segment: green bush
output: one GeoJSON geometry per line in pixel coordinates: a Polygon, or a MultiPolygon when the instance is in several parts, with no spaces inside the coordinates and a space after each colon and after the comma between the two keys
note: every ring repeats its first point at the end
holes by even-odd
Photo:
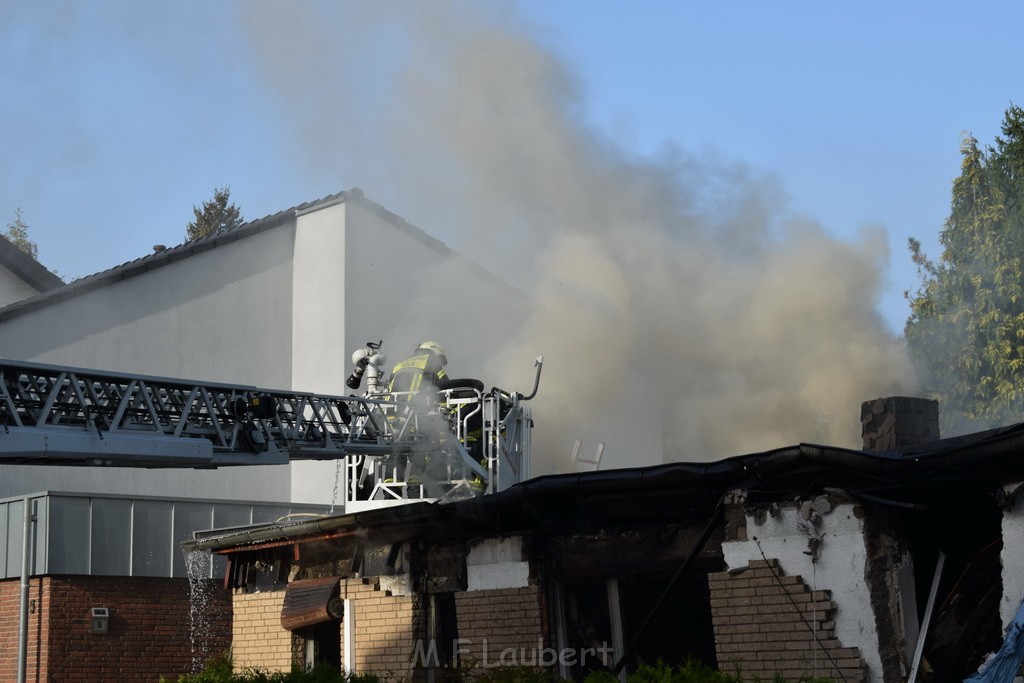
{"type": "Polygon", "coordinates": [[[483,668],[475,668],[473,663],[465,662],[460,666],[452,668],[434,668],[434,680],[438,683],[550,683],[551,677],[544,671],[528,667],[511,667],[507,666],[483,668]]]}
{"type": "Polygon", "coordinates": [[[382,677],[375,674],[358,674],[342,673],[332,666],[324,664],[316,665],[311,670],[301,666],[295,667],[289,672],[269,672],[256,668],[247,668],[235,674],[233,660],[229,652],[210,659],[201,671],[179,677],[177,683],[389,683],[391,677],[382,677]]]}
{"type": "Polygon", "coordinates": [[[497,667],[487,669],[475,675],[471,680],[475,683],[550,683],[551,677],[542,670],[526,667],[497,667]]]}
{"type": "MultiPolygon", "coordinates": [[[[211,659],[200,672],[179,677],[177,683],[396,683],[395,677],[389,673],[380,675],[371,673],[354,674],[343,673],[328,665],[318,665],[309,670],[298,666],[288,673],[279,672],[273,673],[251,667],[235,674],[231,655],[226,653],[211,659]]],[[[731,674],[713,669],[699,662],[690,661],[676,668],[661,662],[651,665],[643,665],[627,676],[627,683],[744,683],[739,672],[731,674]]],[[[474,669],[469,665],[451,669],[435,669],[435,680],[439,683],[549,683],[552,679],[546,671],[525,667],[496,667],[484,669],[474,669]]],[[[618,678],[608,671],[597,671],[589,673],[583,683],[618,683],[618,678]]],[[[827,679],[804,678],[795,683],[828,683],[827,679]]],[[[786,679],[776,676],[771,683],[789,683],[786,679]]]]}

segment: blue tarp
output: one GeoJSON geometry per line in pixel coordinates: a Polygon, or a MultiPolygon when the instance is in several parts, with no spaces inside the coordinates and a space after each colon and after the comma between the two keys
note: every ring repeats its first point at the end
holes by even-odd
{"type": "Polygon", "coordinates": [[[965,683],[1011,683],[1019,670],[1024,659],[1024,601],[1023,599],[1014,617],[1009,626],[1002,646],[998,652],[981,667],[977,673],[966,679],[965,683]]]}

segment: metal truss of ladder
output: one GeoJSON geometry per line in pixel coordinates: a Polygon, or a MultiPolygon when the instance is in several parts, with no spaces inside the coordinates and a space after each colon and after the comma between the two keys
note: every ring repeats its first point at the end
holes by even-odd
{"type": "Polygon", "coordinates": [[[0,359],[0,462],[131,466],[136,467],[216,467],[230,465],[284,464],[294,459],[335,459],[352,455],[387,455],[397,447],[421,448],[428,439],[427,447],[452,450],[459,459],[468,459],[459,442],[446,433],[419,427],[429,416],[408,406],[398,411],[394,403],[351,396],[329,396],[163,378],[121,374],[0,359]]]}

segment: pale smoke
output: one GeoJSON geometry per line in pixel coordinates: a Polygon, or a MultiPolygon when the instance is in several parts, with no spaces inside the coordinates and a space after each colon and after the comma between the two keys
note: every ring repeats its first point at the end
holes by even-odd
{"type": "Polygon", "coordinates": [[[528,391],[534,355],[545,354],[544,378],[534,406],[538,437],[534,474],[566,469],[573,440],[582,438],[586,452],[607,441],[606,466],[640,465],[668,459],[707,460],[810,441],[858,448],[860,401],[914,390],[912,373],[901,343],[887,332],[875,309],[888,253],[881,230],[867,230],[853,243],[838,241],[809,220],[786,219],[784,196],[771,180],[745,168],[669,148],[657,159],[637,158],[586,124],[582,88],[565,62],[533,37],[541,33],[518,20],[512,8],[435,2],[339,8],[316,6],[304,15],[289,6],[244,4],[245,21],[272,80],[290,99],[285,106],[302,138],[302,163],[314,169],[333,164],[348,182],[524,289],[531,305],[525,322],[492,301],[453,318],[450,293],[460,285],[439,275],[430,289],[418,288],[419,314],[392,335],[392,359],[419,336],[447,341],[455,374],[477,374],[488,382],[528,391]]]}

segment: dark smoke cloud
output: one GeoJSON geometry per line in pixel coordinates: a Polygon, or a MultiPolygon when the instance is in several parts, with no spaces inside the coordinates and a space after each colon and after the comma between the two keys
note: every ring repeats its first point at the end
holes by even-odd
{"type": "Polygon", "coordinates": [[[605,441],[607,466],[646,464],[663,458],[706,460],[806,441],[858,447],[858,403],[878,396],[913,391],[913,376],[901,343],[890,335],[875,309],[888,253],[881,229],[867,229],[853,242],[838,241],[813,221],[786,216],[784,195],[773,178],[740,165],[670,146],[659,158],[638,158],[587,124],[583,85],[568,63],[534,37],[541,34],[508,6],[432,2],[287,5],[249,2],[239,5],[239,19],[268,84],[279,93],[281,114],[296,137],[297,163],[312,175],[332,174],[453,245],[525,290],[531,306],[524,321],[498,306],[483,307],[463,324],[437,323],[445,309],[444,291],[460,285],[437,276],[437,295],[422,298],[422,316],[401,330],[381,331],[396,340],[432,337],[448,342],[452,364],[513,388],[529,389],[534,355],[545,354],[545,376],[534,409],[538,428],[534,472],[565,470],[573,440],[583,438],[585,453],[605,441]]]}

